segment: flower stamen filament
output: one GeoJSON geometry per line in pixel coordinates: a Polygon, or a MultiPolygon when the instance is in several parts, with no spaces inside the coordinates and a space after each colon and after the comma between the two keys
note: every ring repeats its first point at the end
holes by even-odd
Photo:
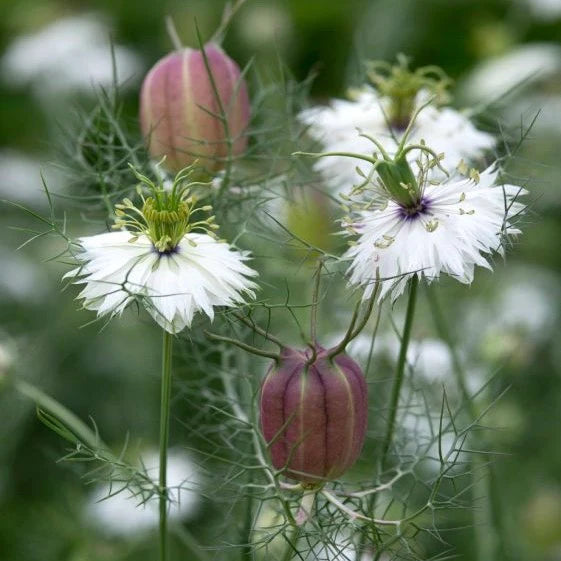
{"type": "Polygon", "coordinates": [[[179,172],[175,179],[171,190],[167,190],[161,185],[157,186],[150,180],[133,169],[133,171],[140,182],[137,192],[142,202],[142,208],[137,208],[130,199],[125,198],[121,204],[115,205],[115,220],[114,229],[125,229],[133,233],[133,241],[141,234],[146,235],[150,240],[157,251],[162,254],[168,254],[174,252],[185,235],[195,229],[201,230],[212,237],[216,237],[214,232],[218,227],[213,216],[192,222],[191,218],[195,213],[212,211],[212,205],[197,206],[197,198],[191,194],[190,188],[195,184],[182,185],[188,178],[194,165],[179,172]],[[146,198],[141,190],[148,187],[149,194],[146,198]]]}

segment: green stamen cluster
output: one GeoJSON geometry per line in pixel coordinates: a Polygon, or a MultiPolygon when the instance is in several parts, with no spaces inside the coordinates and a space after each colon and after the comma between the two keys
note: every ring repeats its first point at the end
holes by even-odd
{"type": "Polygon", "coordinates": [[[389,119],[392,126],[398,129],[405,129],[409,124],[415,109],[415,100],[419,90],[427,90],[435,103],[445,103],[449,101],[447,89],[453,81],[437,66],[427,66],[411,71],[408,65],[408,59],[402,55],[398,55],[397,64],[392,65],[384,61],[369,62],[367,75],[369,79],[382,96],[388,97],[390,101],[389,119]]]}
{"type": "Polygon", "coordinates": [[[142,202],[142,207],[138,208],[130,199],[125,198],[122,203],[115,205],[116,220],[113,229],[120,229],[125,228],[129,231],[134,233],[131,242],[135,242],[140,234],[146,235],[152,242],[156,250],[161,253],[169,253],[173,252],[185,235],[194,230],[200,230],[216,238],[214,230],[218,229],[218,225],[214,223],[215,217],[211,216],[200,220],[192,221],[193,216],[200,212],[209,212],[213,208],[209,205],[196,207],[198,200],[192,193],[192,188],[196,185],[208,185],[188,181],[195,166],[191,166],[179,172],[175,178],[171,189],[167,190],[161,184],[157,185],[148,178],[131,166],[132,171],[140,182],[137,188],[137,192],[142,202]],[[146,189],[150,195],[145,196],[146,189]]]}

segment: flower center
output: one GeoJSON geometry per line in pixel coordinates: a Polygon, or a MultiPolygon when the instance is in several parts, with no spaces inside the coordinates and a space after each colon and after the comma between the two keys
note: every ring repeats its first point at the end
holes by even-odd
{"type": "Polygon", "coordinates": [[[400,213],[402,218],[406,220],[411,220],[417,217],[427,211],[431,202],[426,197],[422,197],[415,202],[414,202],[408,206],[400,205],[400,213]]]}
{"type": "Polygon", "coordinates": [[[409,68],[406,56],[398,55],[397,64],[391,65],[384,61],[371,62],[368,71],[368,78],[381,95],[390,99],[389,118],[391,127],[398,131],[403,131],[408,127],[415,110],[417,94],[422,90],[427,91],[430,96],[434,96],[436,103],[444,103],[448,101],[447,89],[452,82],[440,68],[433,66],[421,67],[412,72],[409,68]]]}
{"type": "Polygon", "coordinates": [[[170,208],[165,208],[165,203],[169,201],[163,201],[164,207],[160,208],[157,200],[151,197],[145,201],[141,211],[145,219],[148,229],[147,235],[152,241],[156,249],[161,253],[168,254],[173,252],[183,237],[189,230],[189,221],[191,209],[185,201],[169,205],[170,208]]]}
{"type": "Polygon", "coordinates": [[[186,234],[195,229],[203,231],[211,236],[215,236],[214,232],[218,227],[214,222],[214,215],[204,219],[192,221],[197,212],[207,212],[213,210],[210,205],[196,207],[197,201],[196,197],[190,193],[189,185],[184,185],[185,180],[190,176],[189,167],[186,174],[184,169],[178,173],[170,190],[166,190],[162,185],[158,186],[144,176],[133,170],[141,183],[137,189],[139,195],[142,201],[142,207],[136,207],[130,199],[125,198],[122,204],[116,204],[114,229],[126,229],[134,234],[130,241],[135,241],[140,234],[146,235],[151,241],[156,251],[163,255],[168,255],[176,252],[179,244],[186,234]],[[145,197],[143,193],[143,187],[147,187],[150,195],[145,197]]]}

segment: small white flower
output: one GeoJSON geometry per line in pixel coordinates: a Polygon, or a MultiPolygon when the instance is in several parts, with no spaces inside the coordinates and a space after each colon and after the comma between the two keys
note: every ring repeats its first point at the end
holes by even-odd
{"type": "MultiPolygon", "coordinates": [[[[40,97],[76,91],[93,92],[92,83],[110,87],[113,80],[113,68],[109,43],[110,29],[102,18],[93,13],[61,19],[41,29],[36,33],[16,38],[6,51],[0,62],[5,79],[11,84],[20,85],[31,85],[35,94],[40,97]]],[[[120,45],[114,45],[114,51],[119,78],[125,88],[132,85],[130,78],[139,72],[142,66],[138,56],[129,49],[120,45]]]]}
{"type": "MultiPolygon", "coordinates": [[[[347,152],[363,154],[371,154],[375,148],[371,141],[359,135],[358,130],[375,138],[390,155],[394,155],[404,133],[403,129],[393,128],[388,124],[389,101],[371,88],[364,88],[354,101],[335,100],[327,107],[313,108],[300,113],[300,120],[309,126],[308,131],[313,138],[321,143],[325,152],[347,152]]],[[[465,115],[449,107],[439,108],[433,105],[429,105],[420,111],[412,127],[408,140],[410,144],[416,144],[423,140],[437,153],[444,153],[444,158],[441,163],[448,171],[453,171],[462,159],[470,161],[479,158],[487,151],[495,147],[495,140],[490,134],[477,130],[465,115]]],[[[348,158],[335,156],[318,160],[314,165],[314,169],[321,173],[330,187],[338,192],[347,190],[363,180],[356,170],[357,164],[366,176],[370,170],[367,163],[348,158]]],[[[417,108],[427,97],[426,92],[420,92],[416,97],[417,108]]],[[[414,163],[416,155],[411,152],[410,163],[414,163]]]]}
{"type": "Polygon", "coordinates": [[[365,286],[365,299],[371,295],[378,274],[381,281],[380,299],[391,291],[393,300],[402,293],[408,280],[415,275],[426,278],[430,282],[445,273],[464,283],[472,283],[475,265],[491,269],[487,256],[501,250],[504,236],[517,234],[521,232],[513,225],[513,218],[525,208],[515,199],[526,191],[513,185],[497,185],[498,168],[493,165],[474,178],[457,179],[435,184],[425,182],[413,208],[390,198],[383,204],[358,213],[358,219],[351,225],[359,235],[359,240],[347,251],[345,258],[352,260],[350,268],[350,280],[352,284],[365,286]]]}
{"type": "Polygon", "coordinates": [[[170,333],[177,333],[190,325],[196,312],[203,312],[212,320],[215,306],[233,306],[243,303],[243,294],[253,297],[256,285],[246,277],[257,276],[256,272],[243,263],[250,258],[247,253],[238,251],[225,242],[217,240],[213,232],[217,228],[213,217],[193,221],[194,215],[211,210],[210,206],[196,207],[196,199],[184,183],[192,172],[192,168],[179,172],[171,187],[157,186],[147,178],[135,172],[141,183],[150,188],[150,195],[146,199],[139,188],[139,194],[144,205],[138,209],[129,198],[116,206],[116,227],[120,231],[79,238],[82,251],[76,256],[81,265],[64,276],[76,278],[75,284],[86,284],[78,297],[84,299],[84,308],[97,311],[98,316],[120,315],[132,300],[140,300],[158,324],[170,333]]]}
{"type": "Polygon", "coordinates": [[[152,241],[144,234],[131,242],[132,234],[127,231],[121,231],[80,238],[83,251],[77,258],[84,264],[65,275],[83,277],[75,282],[86,285],[77,298],[84,298],[84,308],[96,311],[99,316],[121,314],[129,303],[136,298],[140,297],[147,310],[161,327],[172,333],[176,333],[191,325],[194,314],[200,311],[205,313],[213,320],[213,306],[234,306],[243,302],[242,293],[252,294],[256,285],[245,277],[258,274],[243,263],[248,259],[246,254],[232,249],[227,243],[218,241],[206,234],[187,233],[173,251],[165,253],[156,250],[152,241]]]}
{"type": "Polygon", "coordinates": [[[487,102],[504,95],[514,88],[521,90],[543,79],[557,76],[561,67],[561,48],[557,44],[547,43],[533,43],[520,46],[502,55],[486,59],[476,67],[462,83],[462,90],[464,96],[475,102],[487,102]]]}
{"type": "MultiPolygon", "coordinates": [[[[107,534],[128,536],[148,531],[157,526],[159,517],[158,510],[158,497],[154,496],[142,504],[139,496],[135,496],[125,490],[113,495],[118,489],[118,483],[111,486],[106,484],[98,487],[91,496],[86,506],[87,519],[92,521],[107,534]]],[[[168,489],[170,499],[169,506],[169,520],[184,520],[193,517],[197,512],[200,501],[200,494],[201,478],[190,456],[179,450],[170,450],[168,457],[167,473],[168,489]]],[[[148,474],[156,484],[158,477],[159,455],[154,451],[145,455],[142,462],[148,474]]]]}
{"type": "Polygon", "coordinates": [[[487,293],[487,299],[471,305],[464,317],[463,332],[469,335],[468,343],[475,353],[482,353],[484,358],[502,363],[506,360],[512,360],[523,363],[531,359],[544,343],[555,339],[557,335],[555,327],[559,317],[558,302],[561,295],[560,278],[551,272],[526,264],[519,269],[509,268],[508,276],[503,274],[497,283],[500,289],[497,293],[487,293]]]}

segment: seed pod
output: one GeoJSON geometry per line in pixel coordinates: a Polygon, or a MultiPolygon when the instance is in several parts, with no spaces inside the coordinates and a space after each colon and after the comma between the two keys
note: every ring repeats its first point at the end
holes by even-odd
{"type": "Polygon", "coordinates": [[[273,466],[277,469],[285,469],[285,475],[303,482],[314,483],[337,478],[353,465],[360,453],[365,437],[367,422],[367,390],[364,376],[358,364],[343,353],[329,360],[327,350],[318,347],[316,359],[310,363],[311,350],[301,351],[286,349],[282,353],[280,362],[272,366],[263,383],[261,394],[261,427],[265,440],[269,443],[273,466]]]}
{"type": "Polygon", "coordinates": [[[200,165],[213,172],[223,167],[229,154],[227,138],[232,140],[231,157],[243,154],[247,145],[246,129],[249,121],[250,107],[246,84],[236,63],[225,54],[219,46],[209,43],[204,48],[208,70],[201,50],[186,48],[181,51],[171,53],[159,61],[148,73],[142,85],[140,97],[140,123],[142,132],[147,141],[150,154],[157,160],[166,155],[166,166],[175,173],[198,159],[200,165]],[[220,104],[224,112],[228,129],[228,136],[222,121],[220,104]]]}

